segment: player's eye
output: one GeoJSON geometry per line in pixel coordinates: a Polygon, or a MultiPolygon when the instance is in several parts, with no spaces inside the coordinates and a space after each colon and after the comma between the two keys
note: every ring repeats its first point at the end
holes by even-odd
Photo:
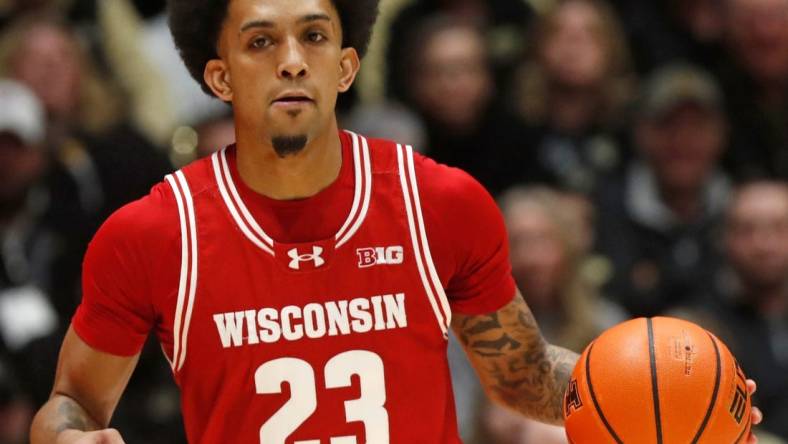
{"type": "Polygon", "coordinates": [[[265,47],[270,46],[271,42],[270,40],[264,37],[260,36],[261,37],[256,37],[251,40],[249,44],[250,48],[256,49],[260,49],[265,47]]]}
{"type": "Polygon", "coordinates": [[[327,39],[326,38],[323,34],[319,32],[314,31],[307,34],[307,38],[310,42],[314,43],[318,43],[322,42],[327,39]]]}

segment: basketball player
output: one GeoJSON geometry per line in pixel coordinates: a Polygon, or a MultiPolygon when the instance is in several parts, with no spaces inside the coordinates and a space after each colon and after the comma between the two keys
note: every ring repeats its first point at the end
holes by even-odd
{"type": "Polygon", "coordinates": [[[117,431],[106,428],[148,334],[155,331],[180,389],[188,441],[208,443],[323,444],[375,443],[459,443],[445,351],[448,331],[452,327],[462,340],[488,392],[496,400],[531,417],[555,424],[562,422],[562,395],[577,355],[546,343],[510,276],[505,229],[491,197],[467,175],[414,154],[412,148],[339,130],[334,111],[337,95],[351,87],[367,44],[379,2],[370,0],[173,0],[170,7],[172,31],[188,68],[205,89],[233,106],[238,144],[167,177],[150,195],[121,209],[97,232],[84,261],[84,296],[63,345],[52,397],[37,415],[32,428],[33,443],[123,443],[117,431]]]}

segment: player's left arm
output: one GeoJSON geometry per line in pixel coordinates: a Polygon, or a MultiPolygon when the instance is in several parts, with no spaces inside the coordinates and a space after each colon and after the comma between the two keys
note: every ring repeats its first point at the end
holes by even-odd
{"type": "Polygon", "coordinates": [[[564,392],[578,357],[577,353],[549,344],[543,337],[532,313],[518,290],[512,301],[497,311],[484,315],[473,315],[453,314],[452,328],[464,347],[486,391],[491,398],[529,417],[545,422],[559,425],[563,423],[562,404],[564,392]]]}

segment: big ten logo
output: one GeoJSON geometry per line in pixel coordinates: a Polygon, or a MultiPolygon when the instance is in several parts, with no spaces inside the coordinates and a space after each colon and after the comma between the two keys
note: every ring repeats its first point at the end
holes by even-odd
{"type": "Polygon", "coordinates": [[[359,268],[365,268],[377,265],[395,265],[402,264],[404,259],[404,250],[402,246],[392,246],[388,247],[362,248],[357,249],[357,253],[359,260],[358,264],[359,268]]]}
{"type": "Polygon", "coordinates": [[[565,413],[565,417],[567,417],[573,412],[577,410],[583,406],[582,400],[581,400],[576,379],[573,378],[569,383],[565,397],[564,402],[565,413]]]}
{"type": "Polygon", "coordinates": [[[741,423],[745,414],[748,397],[745,376],[737,361],[736,364],[736,370],[735,391],[733,395],[733,399],[729,408],[729,412],[733,417],[737,424],[741,423]]]}

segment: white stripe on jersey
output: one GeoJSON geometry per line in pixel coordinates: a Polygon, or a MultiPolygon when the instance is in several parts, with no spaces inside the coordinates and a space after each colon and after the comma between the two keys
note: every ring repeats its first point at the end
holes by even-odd
{"type": "Polygon", "coordinates": [[[451,311],[447,296],[441,283],[432,258],[423,218],[420,197],[414,165],[413,150],[411,146],[407,146],[407,154],[408,166],[410,177],[410,182],[413,189],[417,219],[424,254],[427,266],[432,282],[437,293],[446,319],[447,326],[451,324],[451,311]]]}
{"type": "Polygon", "coordinates": [[[236,223],[239,227],[244,235],[253,243],[261,249],[272,255],[275,255],[273,249],[251,232],[249,228],[241,218],[238,213],[235,206],[230,198],[222,176],[222,170],[219,164],[219,153],[212,154],[212,163],[217,184],[221,195],[227,207],[236,223]]]}
{"type": "Polygon", "coordinates": [[[354,197],[349,215],[344,223],[336,234],[335,239],[339,240],[351,224],[358,209],[360,201],[362,189],[362,162],[359,161],[360,157],[359,135],[352,132],[348,131],[352,138],[353,147],[354,169],[354,182],[355,186],[354,197]]]}
{"type": "Polygon", "coordinates": [[[263,241],[266,245],[272,248],[274,243],[274,242],[262,229],[253,217],[240,197],[229,170],[228,162],[226,156],[226,150],[222,150],[220,154],[222,172],[229,189],[235,205],[239,208],[245,220],[252,229],[263,241]]]}
{"type": "MultiPolygon", "coordinates": [[[[362,147],[362,154],[364,173],[363,202],[360,213],[355,222],[347,233],[340,239],[336,242],[336,248],[340,247],[348,241],[358,230],[366,217],[369,207],[372,191],[372,183],[371,164],[369,148],[366,138],[361,137],[362,147]]],[[[356,163],[362,163],[360,160],[356,163]]]]}
{"type": "Polygon", "coordinates": [[[179,342],[181,325],[181,316],[188,277],[188,265],[189,261],[188,254],[188,234],[186,224],[186,219],[181,192],[171,174],[164,177],[171,187],[176,200],[179,215],[181,239],[181,267],[179,281],[178,294],[174,322],[174,344],[172,360],[168,357],[167,358],[173,370],[175,369],[175,363],[180,350],[180,346],[179,342]]]}
{"type": "Polygon", "coordinates": [[[414,212],[411,200],[411,191],[408,183],[410,178],[406,170],[405,160],[402,146],[398,144],[397,151],[400,180],[401,184],[410,233],[418,269],[422,282],[424,288],[440,328],[445,338],[448,338],[448,320],[442,314],[435,297],[435,293],[427,276],[426,272],[420,244],[421,239],[417,232],[416,223],[414,219],[414,212]]]}
{"type": "Polygon", "coordinates": [[[194,206],[191,192],[184,175],[182,171],[177,171],[176,175],[184,193],[189,224],[191,255],[191,261],[189,289],[189,295],[182,337],[182,348],[180,357],[175,370],[180,370],[184,364],[187,350],[188,335],[193,308],[196,290],[198,269],[198,249],[196,229],[196,220],[194,206]]]}
{"type": "Polygon", "coordinates": [[[181,266],[178,290],[178,296],[174,321],[174,340],[172,361],[168,358],[173,371],[178,371],[184,364],[186,352],[186,346],[196,287],[197,271],[197,255],[196,222],[192,197],[189,187],[182,172],[178,171],[175,176],[167,175],[166,179],[173,191],[178,208],[181,233],[181,266]],[[184,313],[184,302],[186,306],[184,313]]]}

